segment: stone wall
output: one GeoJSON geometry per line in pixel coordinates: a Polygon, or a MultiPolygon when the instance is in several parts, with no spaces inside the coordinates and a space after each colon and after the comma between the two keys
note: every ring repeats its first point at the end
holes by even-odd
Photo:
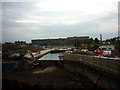
{"type": "Polygon", "coordinates": [[[83,63],[97,69],[98,70],[104,71],[110,73],[120,75],[120,59],[117,59],[105,57],[104,58],[101,56],[93,56],[87,55],[73,54],[64,54],[64,60],[71,61],[77,61],[75,62],[80,61],[82,63],[83,63]]]}

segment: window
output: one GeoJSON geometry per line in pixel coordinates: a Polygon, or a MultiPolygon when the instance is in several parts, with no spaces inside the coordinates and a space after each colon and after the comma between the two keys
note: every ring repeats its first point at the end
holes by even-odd
{"type": "Polygon", "coordinates": [[[112,48],[107,48],[110,50],[112,50],[112,48]]]}
{"type": "Polygon", "coordinates": [[[106,48],[102,48],[102,50],[106,50],[106,48]]]}

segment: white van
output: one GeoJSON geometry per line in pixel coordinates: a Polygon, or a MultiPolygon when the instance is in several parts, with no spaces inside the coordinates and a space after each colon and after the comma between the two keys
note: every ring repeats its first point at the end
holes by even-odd
{"type": "Polygon", "coordinates": [[[111,56],[111,51],[104,50],[102,54],[104,56],[111,56]]]}

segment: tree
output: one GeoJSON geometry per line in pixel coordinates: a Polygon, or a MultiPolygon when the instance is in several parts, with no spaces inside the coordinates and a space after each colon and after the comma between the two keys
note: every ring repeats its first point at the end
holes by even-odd
{"type": "Polygon", "coordinates": [[[87,42],[86,44],[92,44],[93,42],[93,38],[90,38],[87,42]]]}
{"type": "Polygon", "coordinates": [[[91,44],[95,45],[96,44],[93,39],[94,38],[90,38],[89,41],[88,39],[86,44],[91,44]]]}
{"type": "Polygon", "coordinates": [[[93,41],[93,38],[90,38],[90,41],[93,41]]]}
{"type": "Polygon", "coordinates": [[[94,41],[96,44],[99,44],[99,42],[98,38],[95,38],[94,41]]]}
{"type": "Polygon", "coordinates": [[[75,41],[74,39],[74,46],[76,47],[80,47],[81,45],[81,44],[80,40],[76,39],[75,41]]]}

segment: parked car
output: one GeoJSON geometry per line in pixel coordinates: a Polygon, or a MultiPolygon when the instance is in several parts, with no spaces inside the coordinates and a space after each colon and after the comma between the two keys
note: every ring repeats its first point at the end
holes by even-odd
{"type": "Polygon", "coordinates": [[[102,55],[103,54],[103,50],[101,49],[97,49],[93,52],[95,52],[95,55],[102,55]]]}
{"type": "Polygon", "coordinates": [[[81,49],[80,54],[88,54],[88,49],[81,49]]]}

